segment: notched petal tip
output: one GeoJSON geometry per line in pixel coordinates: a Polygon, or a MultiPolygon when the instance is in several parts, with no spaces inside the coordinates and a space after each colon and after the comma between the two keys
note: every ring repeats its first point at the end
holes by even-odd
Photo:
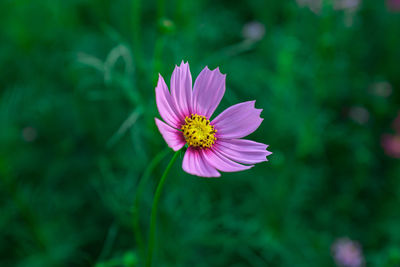
{"type": "Polygon", "coordinates": [[[157,86],[156,87],[160,85],[161,82],[165,82],[163,77],[159,72],[158,75],[157,86]]]}
{"type": "Polygon", "coordinates": [[[262,109],[255,109],[255,100],[251,100],[253,101],[248,101],[237,104],[230,107],[225,110],[214,119],[212,123],[218,131],[218,137],[226,139],[241,138],[246,136],[250,134],[256,130],[261,124],[263,120],[260,116],[262,109]]]}
{"type": "Polygon", "coordinates": [[[194,84],[193,91],[193,108],[195,112],[201,114],[210,119],[213,113],[219,104],[225,92],[225,80],[226,75],[221,74],[218,68],[211,70],[206,65],[196,79],[194,84]]]}
{"type": "Polygon", "coordinates": [[[253,167],[255,165],[243,165],[236,162],[232,160],[228,157],[221,153],[217,150],[211,149],[212,150],[205,151],[201,151],[202,156],[208,163],[210,165],[217,169],[217,170],[225,172],[235,172],[247,170],[253,167]]]}
{"type": "Polygon", "coordinates": [[[267,149],[269,145],[267,145],[267,148],[265,150],[265,161],[269,161],[268,159],[268,155],[269,156],[273,154],[273,152],[267,150],[267,149]]]}
{"type": "Polygon", "coordinates": [[[221,139],[217,141],[215,148],[219,153],[230,159],[239,163],[246,164],[254,164],[263,162],[268,161],[267,158],[272,152],[267,151],[267,145],[250,140],[244,139],[233,139],[227,140],[221,139]]]}
{"type": "Polygon", "coordinates": [[[189,64],[187,60],[185,64],[185,62],[183,59],[178,67],[177,63],[175,66],[179,68],[189,68],[189,64]]]}
{"type": "Polygon", "coordinates": [[[222,76],[222,77],[225,81],[226,77],[226,74],[225,74],[220,71],[220,67],[219,66],[217,67],[213,70],[210,71],[213,72],[214,72],[221,76],[222,76]]]}

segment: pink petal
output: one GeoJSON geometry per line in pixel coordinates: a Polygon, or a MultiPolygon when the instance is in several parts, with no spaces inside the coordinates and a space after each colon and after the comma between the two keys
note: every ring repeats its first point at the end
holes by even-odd
{"type": "Polygon", "coordinates": [[[162,119],[170,125],[176,128],[180,128],[181,124],[180,118],[178,117],[174,102],[173,101],[170,94],[167,86],[162,76],[160,74],[159,76],[158,83],[155,90],[156,96],[156,101],[157,107],[162,118],[162,119]]]}
{"type": "Polygon", "coordinates": [[[224,156],[234,161],[245,164],[253,164],[258,163],[269,160],[266,157],[273,154],[265,149],[269,146],[267,145],[249,140],[241,139],[221,139],[216,141],[217,142],[213,148],[224,156]]]}
{"type": "Polygon", "coordinates": [[[183,159],[182,166],[183,170],[190,174],[199,176],[204,177],[219,177],[220,173],[213,167],[206,162],[200,152],[202,150],[197,150],[190,147],[189,147],[185,154],[183,159]]]}
{"type": "Polygon", "coordinates": [[[234,105],[228,108],[219,115],[211,122],[217,130],[217,138],[224,138],[228,139],[241,138],[246,136],[250,134],[256,130],[259,126],[263,120],[260,116],[262,109],[254,109],[255,101],[249,101],[234,105]]]}
{"type": "Polygon", "coordinates": [[[201,150],[201,154],[202,153],[204,158],[210,165],[219,170],[225,172],[235,172],[249,169],[253,167],[253,165],[250,166],[242,165],[231,160],[227,158],[217,151],[213,149],[210,149],[206,150],[201,150]]]}
{"type": "Polygon", "coordinates": [[[186,142],[181,132],[173,128],[160,120],[156,118],[155,117],[155,122],[158,128],[164,139],[170,148],[171,148],[175,151],[177,151],[182,148],[185,144],[186,142]]]}
{"type": "Polygon", "coordinates": [[[171,77],[171,94],[173,99],[175,103],[176,109],[181,119],[191,114],[192,92],[192,79],[188,63],[184,64],[183,60],[180,66],[176,66],[171,77]]]}
{"type": "Polygon", "coordinates": [[[225,90],[225,81],[226,75],[221,73],[218,68],[212,71],[205,67],[201,72],[197,78],[194,85],[193,94],[193,112],[206,117],[209,119],[219,104],[224,94],[225,90]]]}

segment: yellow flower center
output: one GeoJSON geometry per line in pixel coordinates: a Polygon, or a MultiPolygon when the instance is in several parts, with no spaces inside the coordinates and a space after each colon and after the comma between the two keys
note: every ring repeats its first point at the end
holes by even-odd
{"type": "Polygon", "coordinates": [[[193,114],[192,113],[190,117],[186,116],[185,120],[185,124],[181,127],[184,137],[186,140],[188,145],[193,147],[206,148],[210,148],[214,144],[216,139],[215,134],[218,131],[214,129],[214,126],[210,125],[210,121],[204,116],[193,114]]]}

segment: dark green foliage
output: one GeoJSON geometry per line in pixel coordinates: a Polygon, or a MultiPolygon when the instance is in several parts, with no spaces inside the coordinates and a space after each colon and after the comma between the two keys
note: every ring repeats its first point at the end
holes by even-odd
{"type": "Polygon", "coordinates": [[[146,242],[154,188],[173,153],[169,153],[158,163],[151,160],[165,152],[166,144],[153,123],[157,115],[153,89],[159,72],[168,81],[175,65],[184,60],[190,63],[193,80],[204,66],[219,67],[227,76],[227,92],[216,113],[235,103],[256,99],[256,107],[263,109],[264,124],[249,138],[270,145],[270,161],[241,173],[224,173],[221,179],[204,179],[188,175],[181,168],[181,158],[172,170],[160,201],[154,266],[334,266],[329,247],[338,237],[346,236],[361,243],[368,266],[400,266],[400,161],[386,156],[380,144],[382,134],[392,132],[390,125],[400,108],[400,13],[390,12],[383,1],[364,0],[357,11],[337,10],[326,0],[318,14],[292,1],[156,1],[88,0],[54,1],[2,0],[0,7],[0,266],[138,266],[142,264],[144,247],[139,246],[133,226],[134,203],[139,181],[150,174],[140,197],[139,223],[146,242]],[[265,36],[259,41],[243,40],[242,27],[251,20],[265,24],[265,36]],[[374,90],[383,82],[392,90],[391,96],[378,96],[374,90]]]}

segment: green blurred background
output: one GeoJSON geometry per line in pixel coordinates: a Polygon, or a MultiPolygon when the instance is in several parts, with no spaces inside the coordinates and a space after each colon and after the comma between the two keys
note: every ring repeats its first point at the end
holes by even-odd
{"type": "Polygon", "coordinates": [[[335,266],[331,251],[332,244],[340,237],[348,237],[361,245],[367,266],[400,266],[400,160],[386,155],[380,141],[384,133],[393,134],[392,121],[396,118],[400,101],[400,13],[396,1],[356,0],[223,1],[57,0],[1,0],[0,8],[0,266],[138,266],[142,265],[152,200],[157,182],[172,155],[154,124],[154,117],[159,116],[155,105],[154,88],[158,72],[168,81],[175,65],[184,60],[189,62],[194,80],[203,67],[220,68],[227,76],[227,89],[217,113],[232,104],[255,99],[257,108],[263,108],[263,124],[250,138],[270,145],[270,160],[244,172],[223,174],[220,179],[204,179],[186,174],[181,168],[181,159],[175,164],[165,185],[159,208],[154,266],[335,266]],[[144,242],[140,242],[140,233],[135,231],[134,219],[137,214],[144,242]],[[139,180],[148,177],[143,190],[138,192],[139,180]],[[139,212],[132,207],[139,193],[139,212]]]}

